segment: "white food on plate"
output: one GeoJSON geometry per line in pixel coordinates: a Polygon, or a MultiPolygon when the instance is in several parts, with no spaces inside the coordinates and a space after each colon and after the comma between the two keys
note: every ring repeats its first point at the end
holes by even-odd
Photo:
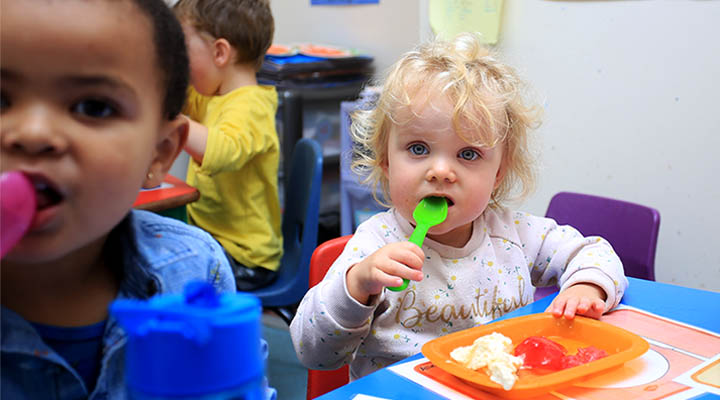
{"type": "Polygon", "coordinates": [[[475,370],[485,368],[491,380],[499,384],[506,390],[510,390],[517,380],[517,373],[518,369],[523,363],[523,359],[512,355],[513,346],[511,339],[497,332],[490,333],[492,334],[482,336],[476,339],[472,345],[468,346],[461,346],[454,349],[450,354],[451,358],[468,368],[475,370]]]}

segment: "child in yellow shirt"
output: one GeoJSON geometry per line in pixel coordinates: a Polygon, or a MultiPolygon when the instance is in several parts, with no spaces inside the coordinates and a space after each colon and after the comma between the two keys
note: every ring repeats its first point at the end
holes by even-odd
{"type": "Polygon", "coordinates": [[[280,149],[275,124],[275,116],[278,102],[275,87],[258,85],[255,76],[272,41],[274,30],[274,22],[268,2],[264,0],[181,0],[173,7],[184,30],[190,61],[191,88],[184,111],[190,118],[190,134],[185,149],[191,156],[186,181],[201,193],[200,200],[187,206],[189,223],[205,229],[222,245],[234,271],[238,290],[247,291],[265,286],[275,279],[282,253],[281,218],[277,181],[280,149]]]}

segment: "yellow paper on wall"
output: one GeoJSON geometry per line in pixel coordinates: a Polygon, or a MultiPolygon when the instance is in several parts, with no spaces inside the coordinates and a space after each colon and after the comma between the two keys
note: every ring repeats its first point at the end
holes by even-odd
{"type": "Polygon", "coordinates": [[[495,44],[498,38],[501,19],[501,11],[504,0],[429,0],[429,18],[431,27],[436,35],[448,39],[453,37],[458,33],[470,31],[480,33],[487,44],[495,44]]]}

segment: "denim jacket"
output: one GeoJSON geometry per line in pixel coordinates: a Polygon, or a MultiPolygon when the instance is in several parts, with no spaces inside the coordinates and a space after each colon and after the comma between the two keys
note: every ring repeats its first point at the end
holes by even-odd
{"type": "MultiPolygon", "coordinates": [[[[185,283],[191,280],[204,280],[210,282],[220,291],[235,291],[234,277],[220,245],[206,232],[175,220],[144,211],[133,210],[113,231],[108,240],[114,240],[116,252],[121,260],[122,275],[118,298],[131,298],[146,299],[156,294],[181,292],[185,283]]],[[[30,323],[8,308],[2,307],[1,344],[1,373],[2,377],[0,397],[4,399],[41,399],[45,400],[64,399],[126,399],[124,375],[124,348],[126,337],[116,320],[109,316],[103,338],[101,370],[94,390],[89,395],[83,380],[71,366],[44,343],[30,323]]]]}

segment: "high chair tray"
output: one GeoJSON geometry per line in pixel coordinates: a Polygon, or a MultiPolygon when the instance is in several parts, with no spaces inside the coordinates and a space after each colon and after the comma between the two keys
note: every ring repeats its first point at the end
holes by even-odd
{"type": "Polygon", "coordinates": [[[572,320],[557,318],[549,313],[541,313],[504,320],[450,334],[427,342],[422,348],[422,353],[437,367],[473,386],[502,397],[511,398],[524,398],[536,396],[566,386],[620,365],[645,353],[649,347],[647,341],[635,334],[610,324],[586,317],[577,316],[572,320]],[[477,371],[466,368],[451,358],[450,353],[457,347],[470,345],[479,337],[493,332],[498,332],[510,338],[513,343],[513,348],[530,336],[544,336],[559,343],[565,347],[569,354],[574,354],[579,347],[593,346],[606,352],[608,356],[582,365],[553,372],[540,373],[532,369],[519,369],[518,378],[511,390],[507,391],[500,385],[492,381],[483,369],[477,371]]]}

